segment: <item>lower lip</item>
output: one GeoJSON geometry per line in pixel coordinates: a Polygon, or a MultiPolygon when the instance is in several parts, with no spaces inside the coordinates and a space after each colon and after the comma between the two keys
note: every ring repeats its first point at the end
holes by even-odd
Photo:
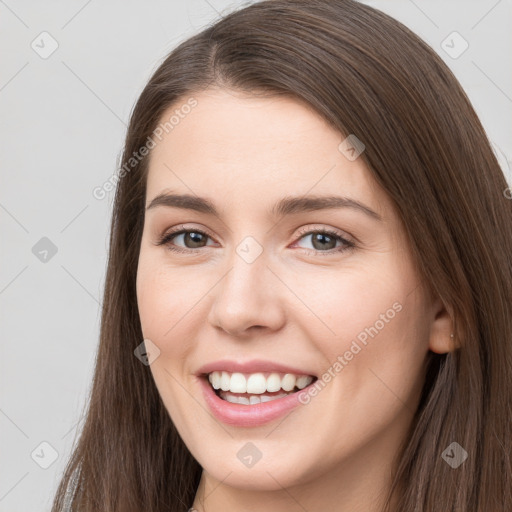
{"type": "Polygon", "coordinates": [[[297,406],[302,404],[298,398],[300,393],[308,390],[316,381],[299,391],[278,399],[262,403],[249,405],[239,404],[233,404],[218,397],[206,377],[198,377],[203,390],[204,398],[215,417],[226,424],[239,427],[252,427],[262,425],[282,416],[293,409],[297,406]]]}

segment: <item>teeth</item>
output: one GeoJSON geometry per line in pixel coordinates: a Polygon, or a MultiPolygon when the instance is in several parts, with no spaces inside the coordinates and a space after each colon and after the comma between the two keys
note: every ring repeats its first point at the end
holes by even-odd
{"type": "Polygon", "coordinates": [[[292,374],[286,374],[282,380],[281,387],[286,391],[291,391],[295,386],[297,378],[292,374]]]}
{"type": "Polygon", "coordinates": [[[237,372],[232,374],[224,371],[214,371],[207,377],[215,390],[220,389],[225,392],[229,391],[232,393],[247,393],[255,395],[260,395],[269,392],[276,392],[282,390],[287,392],[291,391],[296,387],[299,389],[303,389],[313,381],[313,377],[308,375],[302,375],[271,373],[267,377],[262,373],[257,373],[245,375],[237,372]]]}
{"type": "Polygon", "coordinates": [[[307,376],[299,376],[296,381],[296,385],[299,389],[303,389],[304,388],[311,383],[312,380],[311,377],[307,376]]]}
{"type": "Polygon", "coordinates": [[[275,392],[280,390],[281,388],[281,379],[279,375],[280,374],[274,373],[267,378],[267,391],[271,392],[275,392]]]}
{"type": "Polygon", "coordinates": [[[246,379],[244,375],[240,373],[234,373],[231,377],[230,385],[229,390],[235,393],[247,393],[247,383],[246,379]]]}
{"type": "Polygon", "coordinates": [[[271,395],[273,396],[265,395],[258,396],[254,395],[249,396],[251,397],[246,397],[233,395],[228,392],[221,392],[220,394],[221,398],[231,403],[247,405],[251,405],[256,404],[267,402],[284,397],[291,393],[281,393],[277,395],[271,395]]]}
{"type": "MultiPolygon", "coordinates": [[[[267,386],[267,382],[265,376],[261,373],[254,373],[256,374],[251,374],[247,380],[247,392],[254,394],[260,394],[265,393],[267,386]]],[[[237,374],[240,375],[245,379],[242,374],[237,374]]]]}
{"type": "Polygon", "coordinates": [[[220,388],[224,391],[228,391],[230,388],[230,384],[231,378],[229,374],[225,372],[221,372],[220,384],[220,388]]]}

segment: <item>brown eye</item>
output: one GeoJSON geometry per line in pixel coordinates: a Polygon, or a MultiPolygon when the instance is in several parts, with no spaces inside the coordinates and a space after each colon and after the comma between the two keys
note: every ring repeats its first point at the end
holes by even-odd
{"type": "Polygon", "coordinates": [[[311,237],[311,243],[313,247],[313,250],[307,251],[313,254],[320,254],[324,253],[327,255],[355,248],[355,244],[341,236],[338,232],[323,228],[315,230],[303,231],[302,230],[300,240],[304,239],[307,237],[311,237]],[[337,242],[341,242],[341,247],[336,247],[337,242]]]}
{"type": "MultiPolygon", "coordinates": [[[[183,233],[183,241],[187,248],[195,248],[202,247],[205,242],[207,237],[205,234],[195,231],[189,231],[183,233]]],[[[174,235],[178,237],[178,234],[174,235]]]]}
{"type": "Polygon", "coordinates": [[[335,248],[337,243],[337,239],[331,235],[327,235],[323,233],[314,233],[311,240],[313,247],[317,250],[322,250],[327,249],[327,250],[335,248]]]}
{"type": "Polygon", "coordinates": [[[210,238],[208,234],[198,229],[179,229],[163,235],[156,245],[166,245],[169,250],[180,252],[188,252],[206,246],[207,239],[210,238]],[[177,239],[182,236],[181,242],[185,247],[176,244],[173,240],[177,239]]]}

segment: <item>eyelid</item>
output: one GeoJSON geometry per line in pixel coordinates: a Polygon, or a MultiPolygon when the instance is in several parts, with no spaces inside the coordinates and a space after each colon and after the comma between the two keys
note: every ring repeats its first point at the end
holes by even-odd
{"type": "Polygon", "coordinates": [[[186,223],[184,224],[180,224],[167,229],[163,231],[163,236],[170,234],[176,234],[183,231],[198,231],[208,234],[211,238],[215,238],[207,228],[201,226],[193,225],[191,226],[186,223]]]}
{"type": "MultiPolygon", "coordinates": [[[[297,244],[305,236],[320,232],[336,238],[346,247],[341,248],[339,247],[325,251],[321,251],[313,249],[301,249],[309,253],[331,255],[343,252],[357,247],[358,243],[356,238],[336,228],[326,227],[323,225],[314,224],[300,228],[298,233],[294,240],[293,245],[297,244]]],[[[211,234],[206,228],[198,228],[184,224],[176,226],[160,235],[156,244],[157,246],[164,245],[169,245],[171,239],[187,232],[197,232],[205,235],[216,242],[215,238],[211,234]]],[[[200,248],[192,249],[176,246],[168,250],[184,253],[197,253],[200,248]]],[[[212,247],[207,245],[202,248],[212,247]]]]}
{"type": "MultiPolygon", "coordinates": [[[[299,228],[298,235],[303,236],[312,232],[321,231],[330,231],[339,236],[355,243],[360,243],[357,238],[350,234],[337,228],[327,227],[322,224],[317,224],[313,223],[303,227],[299,228]]],[[[186,224],[181,224],[174,227],[169,231],[165,231],[161,238],[171,234],[176,235],[183,231],[194,231],[203,232],[215,241],[215,238],[207,228],[202,227],[198,228],[194,226],[190,226],[186,224]]],[[[287,233],[287,236],[291,236],[295,230],[295,228],[287,233]]]]}
{"type": "Polygon", "coordinates": [[[323,231],[339,237],[344,239],[348,242],[355,243],[353,244],[360,243],[358,239],[350,234],[337,228],[327,227],[322,224],[311,224],[303,228],[300,228],[298,232],[298,239],[305,235],[310,234],[313,232],[323,231]]]}

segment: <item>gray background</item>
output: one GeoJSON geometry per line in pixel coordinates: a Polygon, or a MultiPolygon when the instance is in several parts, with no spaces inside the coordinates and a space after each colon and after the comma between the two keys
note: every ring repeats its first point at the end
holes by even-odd
{"type": "MultiPolygon", "coordinates": [[[[94,199],[91,191],[112,177],[123,142],[128,116],[138,95],[155,68],[175,45],[208,23],[242,4],[223,0],[164,1],[118,0],[28,1],[0,0],[0,36],[3,49],[0,68],[1,158],[0,220],[2,233],[0,279],[0,307],[2,334],[0,361],[0,512],[47,511],[80,425],[80,415],[90,384],[97,343],[113,191],[103,200],[94,199]],[[44,53],[50,51],[53,39],[59,47],[49,56],[44,53]],[[45,30],[51,36],[39,36],[45,30]]],[[[363,2],[387,12],[411,28],[442,56],[464,87],[495,146],[501,164],[510,181],[512,146],[512,70],[510,57],[512,0],[436,1],[428,0],[376,0],[363,2]],[[455,59],[445,51],[441,43],[455,30],[470,44],[467,50],[455,59]]],[[[461,40],[447,39],[452,53],[461,51],[461,40]]]]}

